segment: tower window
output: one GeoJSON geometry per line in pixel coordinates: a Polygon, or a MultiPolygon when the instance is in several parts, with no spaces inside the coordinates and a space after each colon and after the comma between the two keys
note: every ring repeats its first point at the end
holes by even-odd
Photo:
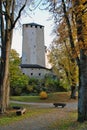
{"type": "Polygon", "coordinates": [[[24,25],[27,27],[28,27],[28,24],[24,25]]]}
{"type": "Polygon", "coordinates": [[[34,27],[37,28],[37,26],[34,27]]]}
{"type": "Polygon", "coordinates": [[[30,74],[33,75],[33,73],[30,74]]]}
{"type": "Polygon", "coordinates": [[[39,27],[42,28],[42,26],[39,27]]]}
{"type": "Polygon", "coordinates": [[[41,73],[39,73],[39,76],[41,76],[41,73]]]}

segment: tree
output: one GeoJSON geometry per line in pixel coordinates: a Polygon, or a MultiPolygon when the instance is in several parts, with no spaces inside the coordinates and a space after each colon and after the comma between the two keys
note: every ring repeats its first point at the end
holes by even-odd
{"type": "Polygon", "coordinates": [[[19,57],[19,54],[13,49],[12,48],[10,55],[10,64],[9,68],[10,76],[10,82],[11,94],[18,95],[20,95],[22,91],[22,90],[26,88],[27,85],[28,87],[29,77],[23,74],[20,68],[20,65],[21,61],[19,57]]]}
{"type": "Polygon", "coordinates": [[[73,8],[75,15],[76,24],[77,28],[77,37],[78,41],[77,43],[80,48],[79,51],[80,55],[79,72],[79,88],[78,93],[79,91],[78,102],[78,121],[82,121],[80,122],[87,120],[87,79],[86,81],[87,77],[87,53],[86,55],[87,47],[87,31],[86,27],[87,25],[87,21],[85,19],[87,16],[87,10],[86,12],[87,6],[87,1],[85,0],[78,0],[78,2],[75,0],[76,1],[72,1],[73,8]]]}
{"type": "Polygon", "coordinates": [[[8,107],[9,101],[9,58],[12,41],[12,38],[13,30],[17,22],[21,15],[21,14],[25,7],[27,2],[27,0],[23,1],[13,0],[0,0],[0,14],[1,26],[0,31],[1,29],[1,60],[0,75],[0,107],[1,113],[4,113],[5,112],[7,107],[8,107]],[[20,4],[20,8],[17,9],[17,5],[19,1],[20,4]],[[15,15],[14,16],[16,10],[17,11],[16,14],[16,18],[15,15]]]}
{"type": "MultiPolygon", "coordinates": [[[[76,82],[75,78],[76,78],[74,75],[76,74],[76,65],[75,67],[76,61],[79,66],[79,59],[78,55],[76,51],[75,45],[76,35],[76,31],[75,33],[76,28],[74,31],[75,26],[73,29],[72,26],[73,28],[73,23],[71,19],[71,15],[70,8],[72,7],[67,7],[67,1],[65,2],[64,0],[60,1],[62,2],[62,8],[64,16],[65,22],[66,22],[68,37],[69,37],[69,41],[71,50],[71,54],[69,53],[70,54],[70,58],[71,62],[74,67],[73,71],[74,69],[74,71],[71,72],[71,76],[72,74],[74,77],[74,81],[72,78],[71,92],[72,92],[71,95],[72,99],[74,97],[75,99],[75,94],[76,90],[75,92],[76,86],[77,85],[76,82]]],[[[73,20],[74,22],[74,17],[73,20]]]]}
{"type": "MultiPolygon", "coordinates": [[[[70,53],[67,55],[71,55],[68,57],[72,57],[68,59],[72,60],[71,61],[73,65],[73,67],[76,63],[76,60],[79,65],[79,60],[78,55],[76,59],[74,57],[74,53],[76,56],[76,50],[74,49],[75,47],[75,40],[76,40],[73,34],[74,34],[74,31],[75,27],[72,31],[72,25],[74,25],[70,22],[72,21],[71,16],[71,11],[70,7],[71,8],[70,4],[68,4],[69,1],[62,0],[58,1],[54,0],[48,1],[48,0],[46,1],[50,4],[46,4],[47,6],[47,7],[52,14],[54,18],[54,22],[56,23],[55,27],[56,26],[55,28],[61,27],[60,28],[59,30],[55,29],[57,30],[54,29],[55,33],[57,33],[56,35],[58,36],[58,40],[60,35],[60,38],[61,36],[60,41],[62,40],[63,42],[61,43],[66,44],[67,42],[67,38],[68,40],[68,41],[70,45],[69,45],[71,49],[70,48],[71,54],[70,53]],[[64,26],[64,30],[63,28],[64,26]],[[60,29],[60,33],[59,31],[60,29]]],[[[75,86],[71,85],[71,90],[75,90],[73,91],[72,91],[71,95],[74,95],[70,97],[72,97],[72,99],[75,95],[76,91],[75,92],[76,88],[76,84],[73,85],[75,86]]],[[[74,80],[71,81],[73,82],[76,80],[72,81],[74,80]]]]}
{"type": "MultiPolygon", "coordinates": [[[[59,24],[55,26],[54,31],[56,35],[54,40],[53,43],[54,48],[52,46],[51,54],[52,52],[54,56],[54,58],[55,60],[55,56],[56,58],[58,66],[57,67],[56,63],[54,63],[54,66],[56,66],[56,69],[59,65],[61,69],[62,68],[63,71],[59,71],[62,72],[62,78],[63,80],[62,81],[66,79],[64,77],[63,79],[64,75],[63,77],[64,73],[65,75],[66,78],[67,76],[67,80],[70,87],[71,85],[71,98],[75,98],[74,99],[76,98],[76,94],[77,78],[77,67],[73,52],[73,49],[76,38],[76,29],[73,24],[70,18],[70,21],[67,15],[66,17],[66,7],[63,3],[64,6],[62,6],[64,11],[63,10],[64,14],[63,16],[62,14],[62,20],[60,20],[60,17],[59,20],[60,21],[62,22],[59,22],[59,24]],[[55,49],[56,53],[55,55],[53,50],[54,49],[55,49]],[[71,30],[72,28],[72,32],[71,30]],[[67,62],[64,62],[65,61],[67,62]]],[[[54,61],[53,59],[53,62],[56,62],[54,61]]],[[[59,8],[58,9],[59,11],[59,8]]]]}
{"type": "Polygon", "coordinates": [[[61,8],[63,12],[62,12],[67,24],[69,37],[70,39],[70,44],[72,52],[72,55],[74,55],[74,60],[76,60],[78,65],[79,71],[79,80],[78,97],[78,121],[84,122],[83,121],[87,120],[87,79],[86,81],[87,77],[87,29],[86,31],[87,22],[86,17],[87,19],[87,1],[85,0],[68,0],[70,1],[66,0],[62,0],[57,2],[56,0],[53,1],[49,1],[52,3],[53,3],[54,7],[54,13],[59,13],[58,10],[59,8],[55,5],[59,5],[59,2],[61,2],[62,6],[60,6],[60,9],[61,8]],[[73,13],[75,17],[73,18],[72,16],[72,18],[75,22],[77,32],[76,33],[76,40],[74,44],[73,40],[72,31],[73,31],[70,25],[70,21],[71,17],[69,16],[71,16],[70,12],[72,12],[72,15],[73,13]]]}
{"type": "MultiPolygon", "coordinates": [[[[68,50],[70,50],[70,46],[68,44],[67,48],[62,41],[60,43],[60,40],[55,41],[55,39],[50,48],[50,52],[48,56],[49,60],[49,61],[52,65],[54,69],[54,71],[58,76],[58,78],[59,76],[62,82],[64,87],[65,86],[67,89],[70,89],[71,86],[71,93],[70,97],[75,99],[76,97],[76,88],[78,81],[78,71],[76,63],[75,64],[71,62],[70,58],[71,58],[69,54],[68,50]]],[[[63,40],[63,37],[62,38],[63,40]]]]}

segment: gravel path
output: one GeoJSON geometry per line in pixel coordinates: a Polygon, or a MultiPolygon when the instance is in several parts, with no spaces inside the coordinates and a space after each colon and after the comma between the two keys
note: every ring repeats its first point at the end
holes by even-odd
{"type": "Polygon", "coordinates": [[[54,107],[52,103],[31,103],[19,102],[15,102],[19,104],[20,103],[24,104],[28,104],[32,106],[41,108],[41,107],[46,108],[52,108],[54,109],[54,111],[50,113],[47,113],[43,115],[44,114],[37,116],[33,117],[26,119],[25,119],[21,121],[19,121],[15,123],[13,123],[7,126],[0,127],[0,130],[48,130],[48,127],[54,122],[58,119],[65,118],[67,113],[68,112],[72,109],[73,110],[77,109],[77,103],[67,103],[66,107],[62,108],[63,109],[59,108],[53,108],[54,107]]]}
{"type": "MultiPolygon", "coordinates": [[[[22,104],[26,104],[32,106],[30,107],[43,108],[53,108],[53,103],[34,103],[26,102],[14,101],[10,101],[11,103],[22,104]]],[[[72,103],[74,102],[70,103],[66,103],[66,104],[65,108],[70,109],[77,109],[77,102],[72,103]]]]}

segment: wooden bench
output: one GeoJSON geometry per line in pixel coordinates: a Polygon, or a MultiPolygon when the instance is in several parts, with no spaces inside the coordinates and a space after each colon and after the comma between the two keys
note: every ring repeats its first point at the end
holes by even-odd
{"type": "Polygon", "coordinates": [[[16,115],[19,115],[17,116],[25,114],[26,110],[26,108],[21,108],[23,109],[20,109],[16,111],[16,115]]]}
{"type": "Polygon", "coordinates": [[[54,103],[52,104],[56,107],[61,107],[63,108],[67,105],[65,103],[54,103]]]}
{"type": "Polygon", "coordinates": [[[23,108],[19,106],[13,106],[13,109],[18,110],[23,108]]]}

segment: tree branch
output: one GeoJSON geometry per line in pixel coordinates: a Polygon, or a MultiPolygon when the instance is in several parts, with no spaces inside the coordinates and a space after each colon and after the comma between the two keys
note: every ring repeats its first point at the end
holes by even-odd
{"type": "Polygon", "coordinates": [[[12,25],[11,29],[12,29],[16,26],[15,25],[20,17],[21,15],[21,13],[25,7],[27,2],[27,0],[25,2],[25,3],[21,8],[16,19],[12,25]]]}

